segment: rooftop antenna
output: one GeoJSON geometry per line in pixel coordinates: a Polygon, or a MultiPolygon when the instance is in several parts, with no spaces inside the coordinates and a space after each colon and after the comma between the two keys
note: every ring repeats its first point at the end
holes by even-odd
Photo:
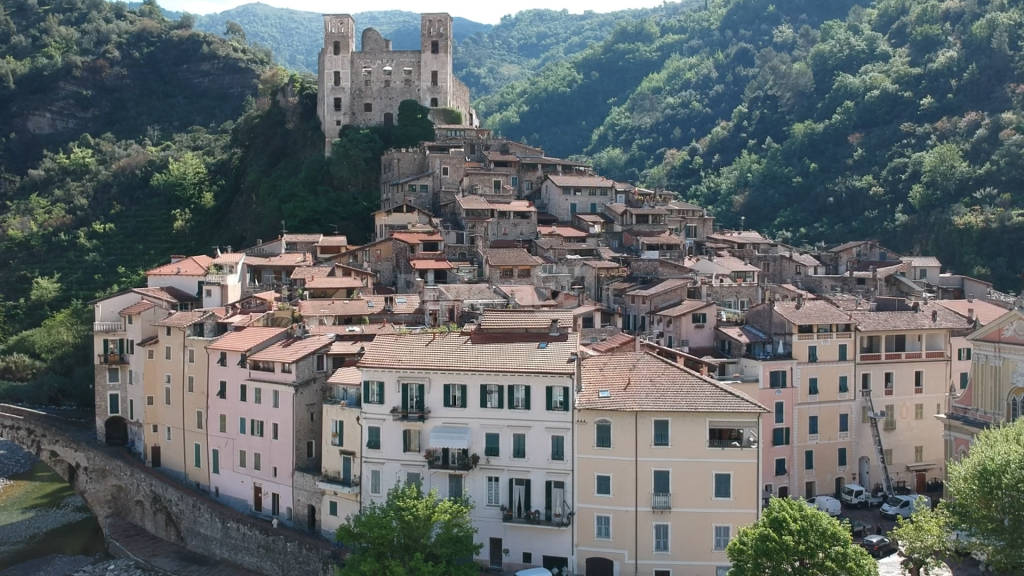
{"type": "Polygon", "coordinates": [[[281,231],[282,235],[286,234],[286,230],[285,221],[283,218],[281,221],[281,231]]]}
{"type": "Polygon", "coordinates": [[[745,216],[741,216],[741,228],[740,226],[741,231],[744,230],[745,230],[745,216]]]}

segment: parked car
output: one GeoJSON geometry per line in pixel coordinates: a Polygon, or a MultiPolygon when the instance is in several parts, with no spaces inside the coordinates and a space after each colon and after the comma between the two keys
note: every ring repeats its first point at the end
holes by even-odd
{"type": "Polygon", "coordinates": [[[926,506],[930,507],[931,503],[928,497],[916,494],[911,494],[907,495],[894,495],[888,498],[881,508],[881,515],[886,518],[893,519],[897,517],[909,518],[917,507],[922,506],[926,506]]]}
{"type": "Polygon", "coordinates": [[[839,516],[841,509],[841,505],[840,501],[830,496],[816,496],[807,500],[808,504],[816,508],[825,512],[830,516],[834,517],[839,516]]]}
{"type": "Polygon", "coordinates": [[[545,568],[538,567],[534,568],[531,568],[520,570],[515,573],[515,576],[552,576],[552,572],[545,568]]]}
{"type": "Polygon", "coordinates": [[[881,506],[885,501],[884,495],[880,493],[876,494],[869,491],[861,485],[854,483],[843,485],[840,495],[840,499],[843,504],[850,507],[858,508],[862,508],[870,506],[881,506]]]}
{"type": "Polygon", "coordinates": [[[870,554],[876,558],[882,558],[898,550],[897,543],[886,536],[874,534],[866,537],[859,544],[870,554]]]}

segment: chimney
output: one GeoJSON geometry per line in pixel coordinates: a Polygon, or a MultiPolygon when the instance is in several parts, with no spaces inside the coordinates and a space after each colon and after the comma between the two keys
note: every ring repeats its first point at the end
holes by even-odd
{"type": "Polygon", "coordinates": [[[798,294],[796,299],[796,303],[795,308],[797,309],[801,309],[803,305],[803,296],[799,294],[798,294]]]}
{"type": "Polygon", "coordinates": [[[967,309],[967,316],[968,320],[973,322],[975,319],[975,309],[972,307],[967,309]]]}
{"type": "Polygon", "coordinates": [[[937,322],[938,312],[936,309],[933,309],[931,315],[931,319],[933,323],[937,322]]]}
{"type": "Polygon", "coordinates": [[[554,318],[550,321],[549,334],[551,336],[559,336],[559,323],[558,319],[554,318]]]}

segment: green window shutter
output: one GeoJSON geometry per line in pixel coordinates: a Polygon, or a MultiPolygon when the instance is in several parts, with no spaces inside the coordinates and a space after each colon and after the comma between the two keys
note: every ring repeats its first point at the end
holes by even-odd
{"type": "Polygon", "coordinates": [[[460,386],[459,384],[461,393],[460,398],[461,403],[459,407],[465,408],[468,404],[468,386],[464,384],[460,386]]]}
{"type": "Polygon", "coordinates": [[[818,382],[818,378],[809,378],[809,395],[819,395],[818,382]]]}
{"type": "Polygon", "coordinates": [[[553,387],[547,385],[546,390],[546,410],[552,410],[553,387]]]}
{"type": "Polygon", "coordinates": [[[402,398],[401,399],[401,410],[408,410],[408,390],[409,384],[402,384],[401,389],[402,398]]]}
{"type": "Polygon", "coordinates": [[[514,393],[515,385],[509,385],[507,390],[508,398],[508,404],[510,408],[514,407],[514,393]]]}
{"type": "Polygon", "coordinates": [[[246,431],[246,420],[243,416],[239,420],[239,432],[241,435],[245,435],[246,431]]]}
{"type": "Polygon", "coordinates": [[[418,384],[417,386],[418,392],[416,409],[421,412],[425,411],[424,410],[425,404],[424,392],[425,393],[425,384],[418,384]]]}
{"type": "Polygon", "coordinates": [[[781,387],[786,389],[787,385],[787,377],[788,373],[785,371],[781,371],[781,387]]]}
{"type": "Polygon", "coordinates": [[[848,380],[847,376],[839,376],[839,393],[846,393],[849,391],[848,380]]]}
{"type": "Polygon", "coordinates": [[[369,402],[370,394],[370,381],[363,381],[363,402],[369,402]]]}
{"type": "Polygon", "coordinates": [[[525,390],[525,408],[530,411],[531,405],[531,387],[526,385],[525,390]]]}
{"type": "Polygon", "coordinates": [[[563,395],[562,411],[569,411],[570,409],[569,402],[570,398],[569,387],[565,386],[566,387],[562,387],[562,397],[563,395]]]}
{"type": "Polygon", "coordinates": [[[788,427],[786,428],[785,429],[785,445],[789,445],[790,443],[790,428],[788,427]]]}
{"type": "MultiPolygon", "coordinates": [[[[503,404],[504,396],[502,390],[503,386],[502,385],[498,385],[498,395],[497,393],[498,401],[498,408],[500,409],[504,408],[504,402],[503,404]]],[[[510,388],[511,390],[511,385],[510,388]]]]}
{"type": "Polygon", "coordinates": [[[964,390],[968,387],[969,379],[969,372],[960,372],[960,390],[964,390]]]}
{"type": "Polygon", "coordinates": [[[487,408],[487,384],[480,384],[480,408],[487,408]]]}
{"type": "Polygon", "coordinates": [[[451,396],[451,384],[443,384],[443,407],[451,407],[450,394],[451,396]]]}
{"type": "Polygon", "coordinates": [[[384,389],[384,382],[376,382],[376,384],[378,391],[379,404],[385,404],[384,389]]]}
{"type": "Polygon", "coordinates": [[[219,474],[219,451],[216,449],[212,449],[212,459],[211,461],[212,473],[219,474]]]}
{"type": "Polygon", "coordinates": [[[108,355],[109,354],[110,344],[109,340],[105,339],[101,342],[103,342],[103,352],[104,356],[108,355]]]}

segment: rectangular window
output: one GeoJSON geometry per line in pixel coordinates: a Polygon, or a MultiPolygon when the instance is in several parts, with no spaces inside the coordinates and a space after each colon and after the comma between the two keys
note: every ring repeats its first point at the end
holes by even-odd
{"type": "Polygon", "coordinates": [[[871,375],[868,373],[864,373],[862,376],[862,391],[871,391],[871,375]]]}
{"type": "MultiPolygon", "coordinates": [[[[169,346],[165,346],[165,360],[170,360],[171,358],[171,347],[169,346]]],[[[169,332],[169,327],[168,330],[169,332]]]]}
{"type": "Polygon", "coordinates": [[[915,404],[915,420],[922,420],[923,418],[923,404],[921,403],[917,403],[919,404],[915,404]]]}
{"type": "Polygon", "coordinates": [[[894,394],[894,372],[884,372],[884,395],[889,396],[894,394]]]}
{"type": "Polygon", "coordinates": [[[220,380],[218,388],[217,397],[221,399],[226,399],[226,381],[220,380]]]}
{"type": "Polygon", "coordinates": [[[805,450],[805,470],[814,470],[814,454],[813,450],[805,450]]]}
{"type": "Polygon", "coordinates": [[[134,413],[134,399],[129,398],[129,403],[128,405],[129,409],[129,418],[130,422],[135,420],[134,413]]]}
{"type": "Polygon", "coordinates": [[[369,449],[380,449],[381,443],[381,428],[378,426],[367,426],[367,442],[366,447],[369,449]]]}
{"type": "Polygon", "coordinates": [[[467,385],[459,384],[444,384],[443,389],[445,407],[464,408],[467,406],[467,385]]]}
{"type": "Polygon", "coordinates": [[[809,378],[808,382],[809,386],[808,395],[815,396],[819,394],[818,379],[816,378],[809,378]]]}
{"type": "Polygon", "coordinates": [[[784,423],[784,402],[778,401],[774,403],[774,411],[775,423],[780,424],[784,423]]]}
{"type": "Polygon", "coordinates": [[[119,383],[120,379],[120,368],[107,368],[107,381],[111,384],[115,384],[119,383]]]}
{"type": "Polygon", "coordinates": [[[611,440],[611,423],[607,421],[599,421],[595,424],[596,432],[596,447],[601,448],[611,448],[612,443],[611,440]]]}
{"type": "Polygon", "coordinates": [[[165,405],[170,405],[171,403],[171,387],[169,386],[165,386],[164,389],[164,395],[165,405]]]}
{"type": "Polygon", "coordinates": [[[611,475],[602,475],[600,474],[595,476],[596,480],[595,493],[598,495],[607,496],[611,495],[611,475]]]}
{"type": "Polygon", "coordinates": [[[500,506],[500,477],[494,476],[487,476],[486,481],[487,505],[492,506],[500,506]]]}
{"type": "Polygon", "coordinates": [[[819,362],[818,361],[817,347],[813,345],[808,347],[808,362],[813,363],[819,362]]]}
{"type": "Polygon", "coordinates": [[[380,470],[370,470],[370,493],[378,496],[381,492],[381,474],[380,470]]]}
{"type": "Polygon", "coordinates": [[[219,449],[213,449],[211,455],[211,470],[213,474],[219,474],[219,449]]]}
{"type": "Polygon", "coordinates": [[[564,448],[564,436],[560,435],[553,435],[551,438],[551,461],[565,461],[564,448]]]}
{"type": "Polygon", "coordinates": [[[972,356],[972,348],[958,348],[957,353],[957,359],[960,361],[967,361],[971,360],[972,356]]]}
{"type": "Polygon", "coordinates": [[[402,431],[403,433],[403,453],[418,453],[420,450],[420,437],[419,430],[410,429],[406,429],[402,431]]]}
{"type": "Polygon", "coordinates": [[[919,394],[923,393],[924,379],[924,372],[920,370],[914,371],[914,393],[919,394]]]}
{"type": "Polygon", "coordinates": [[[703,312],[695,313],[691,314],[691,320],[692,324],[698,325],[702,325],[707,323],[707,314],[703,312]]]}
{"type": "Polygon", "coordinates": [[[924,447],[922,446],[914,446],[914,463],[922,463],[924,459],[923,453],[924,447]]]}
{"type": "Polygon", "coordinates": [[[818,416],[814,415],[808,416],[808,434],[817,436],[818,432],[818,416]]]}
{"type": "Polygon", "coordinates": [[[278,423],[274,422],[273,424],[272,422],[272,440],[278,440],[278,431],[279,427],[278,423]]]}
{"type": "Polygon", "coordinates": [[[837,461],[839,467],[845,467],[847,464],[847,453],[846,448],[842,447],[838,448],[837,461]]]}
{"type": "Polygon", "coordinates": [[[770,377],[770,388],[774,389],[785,388],[787,387],[787,372],[783,370],[784,371],[771,371],[769,375],[770,377]]]}
{"type": "Polygon", "coordinates": [[[595,539],[599,539],[606,540],[611,538],[611,517],[607,515],[595,515],[595,539]]]}
{"type": "Polygon", "coordinates": [[[503,386],[495,384],[480,384],[480,404],[481,408],[503,408],[503,386]]]}
{"type": "Polygon", "coordinates": [[[279,391],[277,390],[273,390],[272,393],[272,407],[274,408],[278,408],[279,406],[279,391]]]}
{"type": "Polygon", "coordinates": [[[431,71],[431,86],[438,86],[438,71],[434,70],[435,71],[431,71]]]}
{"type": "Polygon", "coordinates": [[[786,458],[776,458],[775,463],[775,476],[783,476],[787,474],[786,462],[786,458]]]}
{"type": "Polygon", "coordinates": [[[513,450],[512,457],[518,459],[522,459],[526,458],[526,433],[513,433],[513,450]]]}
{"type": "Polygon", "coordinates": [[[250,421],[250,435],[256,437],[264,437],[264,420],[252,419],[250,421]]]}
{"type": "Polygon", "coordinates": [[[342,109],[342,98],[338,97],[333,98],[333,102],[334,110],[336,111],[341,111],[342,109]]]}
{"type": "Polygon", "coordinates": [[[848,376],[842,375],[844,376],[839,376],[839,394],[845,394],[849,392],[848,380],[848,376]]]}
{"type": "Polygon", "coordinates": [[[845,433],[849,431],[849,413],[839,413],[839,433],[845,433]]]}
{"type": "Polygon", "coordinates": [[[714,473],[714,499],[731,499],[731,473],[714,473]]]}
{"type": "Polygon", "coordinates": [[[240,386],[239,397],[239,401],[244,402],[248,401],[247,400],[247,385],[245,384],[241,384],[240,386]]]}
{"type": "Polygon", "coordinates": [[[885,418],[884,429],[888,431],[895,430],[896,426],[896,414],[895,410],[894,405],[890,404],[885,406],[885,418]]]}
{"type": "Polygon", "coordinates": [[[239,468],[246,468],[246,450],[239,450],[238,461],[239,468]]]}
{"type": "Polygon", "coordinates": [[[363,106],[364,112],[368,112],[366,113],[372,112],[372,103],[368,102],[365,102],[363,106]]]}
{"type": "Polygon", "coordinates": [[[530,410],[530,388],[526,385],[516,384],[514,385],[510,385],[508,390],[509,398],[509,408],[516,410],[530,410]]]}
{"type": "Polygon", "coordinates": [[[204,420],[203,415],[203,410],[196,410],[196,430],[203,430],[203,424],[204,420]]]}
{"type": "Polygon", "coordinates": [[[848,352],[848,348],[847,344],[838,344],[838,361],[845,361],[849,358],[847,356],[848,352]]]}
{"type": "Polygon", "coordinates": [[[714,551],[722,551],[726,549],[730,540],[731,526],[714,526],[714,551]]]}
{"type": "Polygon", "coordinates": [[[326,371],[327,364],[326,361],[326,355],[322,353],[320,354],[316,354],[314,358],[316,372],[322,372],[326,371]]]}
{"type": "Polygon", "coordinates": [[[547,386],[546,389],[547,400],[546,407],[549,411],[569,411],[569,387],[565,386],[547,386]]]}
{"type": "Polygon", "coordinates": [[[188,351],[188,363],[193,364],[195,363],[195,351],[193,348],[189,348],[188,351]]]}
{"type": "Polygon", "coordinates": [[[343,446],[344,434],[344,422],[340,420],[331,420],[331,439],[330,441],[332,446],[343,446]]]}
{"type": "Polygon", "coordinates": [[[959,375],[959,386],[961,390],[965,390],[968,386],[969,380],[969,372],[961,372],[959,375]]]}
{"type": "Polygon", "coordinates": [[[223,434],[224,433],[226,433],[226,415],[224,414],[220,414],[219,417],[219,432],[223,434]]]}
{"type": "Polygon", "coordinates": [[[316,443],[313,441],[306,441],[306,458],[315,458],[315,449],[316,443]]]}
{"type": "Polygon", "coordinates": [[[439,54],[439,41],[437,40],[432,40],[431,43],[431,54],[439,54]]]}
{"type": "Polygon", "coordinates": [[[329,503],[329,508],[328,512],[329,516],[336,517],[338,516],[338,506],[336,501],[332,500],[329,503]]]}
{"type": "Polygon", "coordinates": [[[773,446],[790,445],[790,431],[789,427],[776,427],[778,428],[773,428],[772,441],[773,446]]]}
{"type": "Polygon", "coordinates": [[[654,446],[669,446],[669,420],[665,419],[656,419],[653,423],[654,429],[653,434],[654,446]]]}
{"type": "Polygon", "coordinates": [[[193,453],[194,467],[197,468],[201,468],[201,445],[198,443],[194,443],[194,455],[193,453]]]}
{"type": "Polygon", "coordinates": [[[885,449],[883,452],[883,456],[884,460],[887,465],[891,465],[893,463],[892,450],[893,449],[885,449]]]}
{"type": "Polygon", "coordinates": [[[108,393],[108,415],[120,415],[120,408],[119,393],[108,393]]]}
{"type": "Polygon", "coordinates": [[[363,402],[371,404],[384,404],[384,382],[380,381],[363,381],[363,402]]]}
{"type": "Polygon", "coordinates": [[[654,552],[660,552],[665,553],[669,552],[669,525],[664,523],[654,524],[654,552]]]}
{"type": "Polygon", "coordinates": [[[254,387],[253,394],[253,402],[258,405],[262,403],[262,389],[258,387],[254,387]]]}
{"type": "Polygon", "coordinates": [[[190,394],[194,392],[194,383],[195,379],[193,375],[189,375],[187,379],[187,390],[190,394]]]}
{"type": "Polygon", "coordinates": [[[485,457],[498,457],[500,454],[500,435],[497,433],[485,433],[485,457]]]}

